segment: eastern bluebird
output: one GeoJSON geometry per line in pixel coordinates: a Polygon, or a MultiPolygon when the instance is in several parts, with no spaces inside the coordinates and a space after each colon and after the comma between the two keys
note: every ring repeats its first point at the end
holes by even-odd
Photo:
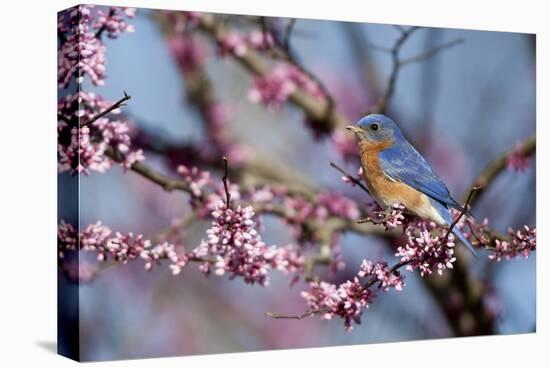
{"type": "MultiPolygon", "coordinates": [[[[406,139],[396,123],[389,117],[378,114],[372,114],[362,118],[355,126],[345,127],[355,134],[358,140],[360,155],[365,181],[372,197],[381,205],[385,207],[400,203],[410,211],[422,218],[431,220],[440,225],[449,227],[452,223],[451,207],[464,212],[463,207],[452,198],[448,189],[441,179],[437,176],[424,158],[406,139]]],[[[455,226],[453,232],[468,248],[475,255],[475,251],[470,243],[455,226]]]]}

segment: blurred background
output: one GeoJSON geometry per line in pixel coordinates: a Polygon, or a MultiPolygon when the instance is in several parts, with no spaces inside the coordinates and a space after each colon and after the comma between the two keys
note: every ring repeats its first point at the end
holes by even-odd
{"type": "MultiPolygon", "coordinates": [[[[81,354],[84,360],[151,357],[388,342],[454,336],[447,319],[417,273],[408,273],[405,291],[383,293],[363,315],[363,323],[347,333],[340,320],[326,321],[317,317],[300,320],[276,320],[264,316],[266,310],[299,315],[306,306],[299,292],[305,288],[302,281],[290,288],[291,277],[273,271],[269,288],[247,285],[240,279],[230,280],[225,277],[205,277],[191,264],[175,277],[163,266],[146,273],[141,262],[108,267],[89,282],[79,285],[81,354]]],[[[401,68],[387,112],[422,153],[459,199],[487,164],[535,132],[535,35],[422,27],[402,46],[401,57],[412,57],[459,38],[465,41],[421,62],[401,68]]],[[[107,78],[104,86],[96,87],[86,80],[83,90],[96,92],[112,102],[120,99],[123,89],[133,97],[122,112],[133,122],[137,137],[144,134],[174,146],[201,141],[204,131],[201,116],[187,98],[185,81],[167,43],[157,12],[140,8],[132,21],[136,31],[105,42],[107,49],[107,78]]],[[[289,103],[272,112],[247,98],[253,79],[232,57],[218,58],[215,44],[203,37],[207,52],[206,70],[219,100],[231,108],[230,135],[243,147],[302,173],[306,183],[344,193],[364,204],[364,193],[341,182],[340,175],[327,165],[333,160],[355,173],[355,162],[345,162],[328,139],[316,139],[303,121],[303,112],[289,103]]],[[[300,19],[293,26],[292,49],[298,59],[323,82],[335,100],[336,108],[352,121],[357,121],[377,100],[391,72],[391,57],[379,48],[392,48],[401,31],[392,25],[366,24],[300,19]]],[[[186,193],[168,192],[137,175],[114,167],[105,173],[82,176],[80,183],[81,227],[100,220],[115,230],[153,235],[190,211],[186,193]]],[[[535,253],[530,258],[492,263],[484,256],[469,265],[473,274],[487,285],[484,303],[495,313],[494,334],[535,332],[535,253]]],[[[535,224],[535,161],[523,172],[508,170],[498,176],[473,210],[476,219],[489,218],[492,227],[500,231],[535,224]]],[[[347,267],[336,276],[336,282],[352,278],[363,258],[383,258],[393,261],[392,251],[378,238],[346,234],[341,238],[342,254],[347,267]]],[[[285,244],[292,240],[284,224],[275,218],[266,217],[262,237],[267,244],[285,244]]],[[[158,153],[145,149],[146,162],[167,173],[175,167],[158,153]]],[[[210,223],[196,223],[185,231],[186,243],[199,243],[210,223]]],[[[221,19],[236,30],[251,27],[244,18],[229,16],[221,19]]],[[[68,287],[78,287],[66,279],[68,287]]]]}

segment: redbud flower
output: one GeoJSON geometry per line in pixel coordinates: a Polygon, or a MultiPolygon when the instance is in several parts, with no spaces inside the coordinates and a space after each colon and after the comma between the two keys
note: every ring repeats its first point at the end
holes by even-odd
{"type": "Polygon", "coordinates": [[[437,227],[435,223],[428,221],[416,219],[410,222],[405,229],[405,234],[407,238],[407,242],[404,246],[399,246],[395,255],[400,258],[401,262],[407,262],[406,270],[413,271],[418,268],[422,277],[426,274],[431,274],[434,268],[441,276],[445,269],[453,269],[453,263],[457,260],[454,256],[454,237],[451,233],[446,240],[444,235],[440,237],[433,234],[434,229],[437,227]]]}
{"type": "Polygon", "coordinates": [[[203,194],[203,188],[208,185],[212,185],[212,181],[210,177],[210,173],[206,171],[202,171],[195,167],[190,168],[184,165],[177,166],[177,171],[183,178],[186,183],[188,183],[191,190],[191,194],[192,196],[191,201],[193,205],[197,205],[197,200],[201,198],[203,194]]]}
{"type": "Polygon", "coordinates": [[[392,271],[388,266],[387,262],[378,262],[374,263],[363,259],[358,276],[363,277],[367,277],[371,276],[379,282],[381,290],[387,291],[393,288],[398,291],[402,290],[404,286],[404,279],[401,275],[399,271],[392,271]]]}
{"type": "MultiPolygon", "coordinates": [[[[268,272],[272,268],[289,272],[295,272],[303,265],[303,258],[291,251],[290,247],[280,248],[272,246],[268,248],[255,228],[254,213],[252,206],[233,208],[220,200],[216,205],[212,214],[214,220],[211,228],[207,230],[207,239],[202,241],[200,245],[193,251],[194,256],[201,259],[211,255],[215,258],[213,265],[215,274],[220,276],[228,273],[231,279],[237,277],[243,277],[244,281],[249,284],[258,283],[263,286],[267,286],[269,281],[268,272]]],[[[207,261],[201,265],[201,270],[207,274],[211,272],[210,265],[207,261]]]]}
{"type": "Polygon", "coordinates": [[[496,239],[495,242],[495,249],[490,253],[489,258],[492,260],[501,261],[503,258],[507,260],[521,256],[528,258],[531,252],[536,250],[536,228],[531,228],[526,226],[521,230],[514,231],[511,227],[508,232],[511,237],[511,241],[496,239]]]}
{"type": "Polygon", "coordinates": [[[344,325],[347,331],[351,331],[353,322],[360,324],[363,310],[369,307],[369,305],[374,299],[376,294],[374,290],[367,286],[379,283],[378,289],[385,291],[391,289],[402,290],[404,285],[404,280],[399,271],[390,269],[386,262],[379,262],[375,263],[364,260],[356,277],[337,286],[337,285],[325,282],[314,282],[310,283],[310,290],[301,293],[302,297],[306,300],[310,311],[320,313],[323,318],[328,320],[336,316],[340,317],[344,319],[344,325]]]}
{"type": "Polygon", "coordinates": [[[123,158],[121,165],[126,169],[130,168],[133,163],[145,160],[142,150],[132,150],[130,134],[128,123],[118,119],[114,120],[111,116],[119,114],[120,110],[114,110],[109,114],[95,121],[88,126],[78,127],[112,104],[104,101],[102,97],[93,93],[79,92],[75,94],[66,96],[59,101],[58,106],[58,172],[69,171],[73,174],[80,173],[88,174],[90,170],[105,172],[114,162],[104,154],[109,145],[121,153],[123,158]]]}
{"type": "Polygon", "coordinates": [[[530,158],[524,155],[522,151],[522,144],[517,144],[513,152],[507,156],[507,166],[509,170],[520,172],[524,171],[528,169],[530,165],[530,158]]]}
{"type": "Polygon", "coordinates": [[[104,44],[100,37],[101,32],[106,31],[109,38],[116,38],[121,32],[133,32],[133,26],[126,23],[124,17],[130,18],[134,16],[135,9],[131,8],[111,7],[108,13],[100,9],[94,12],[94,5],[79,5],[60,13],[58,20],[58,32],[60,39],[60,43],[58,51],[58,83],[61,88],[66,88],[74,75],[78,84],[82,83],[86,73],[94,85],[103,85],[105,77],[106,49],[104,44]]]}
{"type": "Polygon", "coordinates": [[[364,309],[368,308],[369,304],[373,302],[374,294],[370,289],[365,289],[356,276],[353,280],[349,280],[338,286],[325,282],[314,282],[310,283],[310,291],[300,293],[306,301],[310,310],[320,312],[325,320],[329,320],[336,316],[343,318],[346,330],[349,331],[353,328],[352,321],[357,324],[361,324],[361,316],[364,309]]]}
{"type": "Polygon", "coordinates": [[[133,233],[123,234],[117,232],[113,234],[112,230],[98,222],[87,226],[84,230],[79,233],[73,228],[73,226],[62,221],[58,227],[58,244],[59,258],[64,260],[66,251],[88,251],[97,253],[97,261],[102,262],[111,259],[117,262],[126,263],[129,261],[141,259],[144,263],[144,269],[150,270],[153,264],[160,263],[161,260],[169,260],[171,272],[175,275],[179,274],[182,268],[187,264],[188,258],[186,254],[178,254],[174,245],[166,242],[153,246],[149,240],[145,240],[141,234],[135,235],[133,233]]]}

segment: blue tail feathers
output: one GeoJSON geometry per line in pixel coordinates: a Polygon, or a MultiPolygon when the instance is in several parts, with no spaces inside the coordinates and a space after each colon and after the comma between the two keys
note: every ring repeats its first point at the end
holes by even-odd
{"type": "Polygon", "coordinates": [[[464,236],[456,226],[455,226],[452,231],[453,234],[460,239],[460,241],[464,243],[470,252],[477,258],[477,255],[475,250],[472,245],[464,236]]]}

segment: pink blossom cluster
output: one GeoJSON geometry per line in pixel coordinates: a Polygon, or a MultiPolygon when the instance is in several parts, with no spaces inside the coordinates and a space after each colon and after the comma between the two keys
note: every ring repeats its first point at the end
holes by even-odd
{"type": "Polygon", "coordinates": [[[336,316],[343,318],[345,327],[347,331],[352,331],[352,321],[357,324],[361,324],[361,317],[364,309],[368,308],[374,297],[374,292],[367,288],[364,288],[356,276],[353,280],[349,280],[338,286],[334,284],[326,282],[314,282],[310,284],[310,291],[300,293],[306,301],[310,310],[320,313],[324,319],[329,320],[336,316]]]}
{"type": "Polygon", "coordinates": [[[473,218],[463,218],[457,225],[465,234],[466,237],[472,242],[484,246],[489,252],[489,259],[499,261],[503,259],[509,260],[521,256],[528,258],[532,252],[536,250],[536,229],[525,225],[522,229],[515,230],[511,228],[508,229],[508,238],[496,236],[491,230],[489,226],[489,220],[486,218],[478,224],[473,218]]]}
{"type": "Polygon", "coordinates": [[[528,258],[532,251],[536,251],[536,228],[531,228],[525,225],[524,228],[520,230],[514,230],[510,228],[508,232],[512,240],[505,240],[495,239],[495,247],[488,256],[492,260],[501,261],[503,258],[507,260],[521,256],[528,258]]]}
{"type": "MultiPolygon", "coordinates": [[[[305,198],[301,196],[293,196],[281,191],[272,193],[275,201],[281,203],[286,212],[281,213],[281,218],[291,226],[292,233],[299,243],[305,243],[317,241],[316,234],[308,231],[304,231],[304,224],[309,221],[317,222],[321,222],[325,220],[330,216],[336,216],[353,221],[358,220],[360,212],[356,202],[339,193],[323,191],[319,192],[313,200],[305,198]]],[[[339,237],[333,238],[333,246],[337,246],[335,241],[339,237]]],[[[337,266],[342,267],[341,263],[337,266]]]]}
{"type": "Polygon", "coordinates": [[[60,87],[66,88],[74,75],[78,84],[83,83],[85,73],[95,85],[103,85],[105,77],[106,48],[98,33],[105,28],[110,38],[115,38],[122,32],[134,31],[132,27],[125,22],[124,17],[133,17],[134,12],[133,8],[126,8],[112,7],[108,15],[102,10],[94,11],[94,5],[79,5],[58,14],[58,32],[60,43],[58,50],[58,82],[60,87]]]}
{"type": "Polygon", "coordinates": [[[361,318],[363,310],[369,307],[377,293],[370,288],[378,282],[380,290],[387,291],[390,289],[402,290],[404,285],[404,281],[399,271],[390,269],[385,262],[379,262],[375,263],[364,260],[356,277],[337,286],[337,285],[325,282],[314,282],[310,283],[310,290],[300,293],[306,301],[311,312],[320,313],[324,319],[331,319],[335,316],[343,318],[346,330],[350,331],[352,328],[352,321],[357,324],[361,324],[361,318]]]}
{"type": "Polygon", "coordinates": [[[248,93],[248,99],[254,103],[262,103],[269,109],[274,110],[280,108],[281,106],[295,90],[299,88],[311,95],[317,98],[323,98],[324,96],[317,84],[299,70],[296,66],[289,64],[282,63],[277,65],[268,73],[262,76],[255,78],[253,84],[248,93]]]}
{"type": "Polygon", "coordinates": [[[108,147],[115,147],[122,155],[123,159],[121,163],[124,168],[128,168],[136,162],[144,160],[143,150],[131,150],[130,130],[128,124],[121,119],[112,119],[113,115],[119,114],[120,110],[113,110],[110,114],[98,119],[88,126],[79,127],[98,113],[108,108],[111,104],[103,100],[103,98],[93,93],[80,92],[62,97],[58,104],[58,172],[69,171],[73,174],[80,173],[88,174],[90,170],[104,172],[114,164],[112,160],[105,156],[105,152],[108,147]]]}
{"type": "Polygon", "coordinates": [[[211,273],[212,265],[214,274],[219,275],[230,274],[230,278],[242,277],[246,283],[251,284],[258,283],[263,286],[267,286],[269,281],[268,273],[271,268],[293,273],[302,267],[303,259],[290,247],[267,246],[262,240],[255,228],[254,213],[252,206],[243,207],[239,206],[235,208],[220,200],[212,213],[213,218],[212,227],[207,230],[207,239],[202,241],[200,245],[192,251],[194,255],[198,259],[210,257],[215,259],[210,262],[203,262],[200,269],[207,274],[211,273]]]}
{"type": "Polygon", "coordinates": [[[185,266],[188,260],[187,254],[178,254],[174,245],[167,242],[159,244],[153,246],[150,240],[145,240],[141,234],[135,235],[132,233],[122,234],[117,232],[113,234],[112,230],[98,222],[87,226],[83,231],[77,232],[72,225],[62,221],[58,227],[58,253],[61,260],[65,258],[67,252],[78,251],[76,250],[84,251],[97,252],[97,261],[102,262],[112,259],[117,262],[126,263],[133,260],[140,260],[144,261],[144,268],[149,271],[154,263],[157,264],[164,260],[170,261],[170,269],[174,275],[179,274],[183,266],[185,266]]]}
{"type": "Polygon", "coordinates": [[[380,288],[384,291],[389,291],[390,289],[394,289],[398,291],[402,290],[404,286],[404,278],[399,271],[390,269],[386,261],[378,262],[374,262],[366,260],[363,260],[360,267],[360,271],[358,272],[358,276],[365,278],[371,277],[379,282],[380,288]]]}
{"type": "Polygon", "coordinates": [[[383,225],[386,230],[390,230],[394,229],[403,224],[409,221],[410,217],[406,216],[405,211],[405,207],[400,204],[395,204],[389,208],[383,209],[376,203],[369,203],[369,210],[370,214],[369,218],[371,222],[383,225]]]}
{"type": "Polygon", "coordinates": [[[407,238],[407,242],[403,245],[398,247],[395,256],[399,257],[401,262],[407,263],[406,269],[410,271],[419,270],[421,275],[431,274],[435,269],[441,276],[445,270],[453,268],[453,263],[457,260],[454,256],[454,236],[450,234],[445,238],[446,232],[443,228],[443,235],[434,235],[435,231],[438,227],[434,222],[417,219],[409,222],[405,227],[404,232],[407,238]]]}
{"type": "Polygon", "coordinates": [[[507,168],[514,171],[521,172],[526,171],[529,167],[531,162],[530,158],[523,153],[523,148],[521,144],[518,144],[512,152],[507,156],[506,160],[507,168]]]}

